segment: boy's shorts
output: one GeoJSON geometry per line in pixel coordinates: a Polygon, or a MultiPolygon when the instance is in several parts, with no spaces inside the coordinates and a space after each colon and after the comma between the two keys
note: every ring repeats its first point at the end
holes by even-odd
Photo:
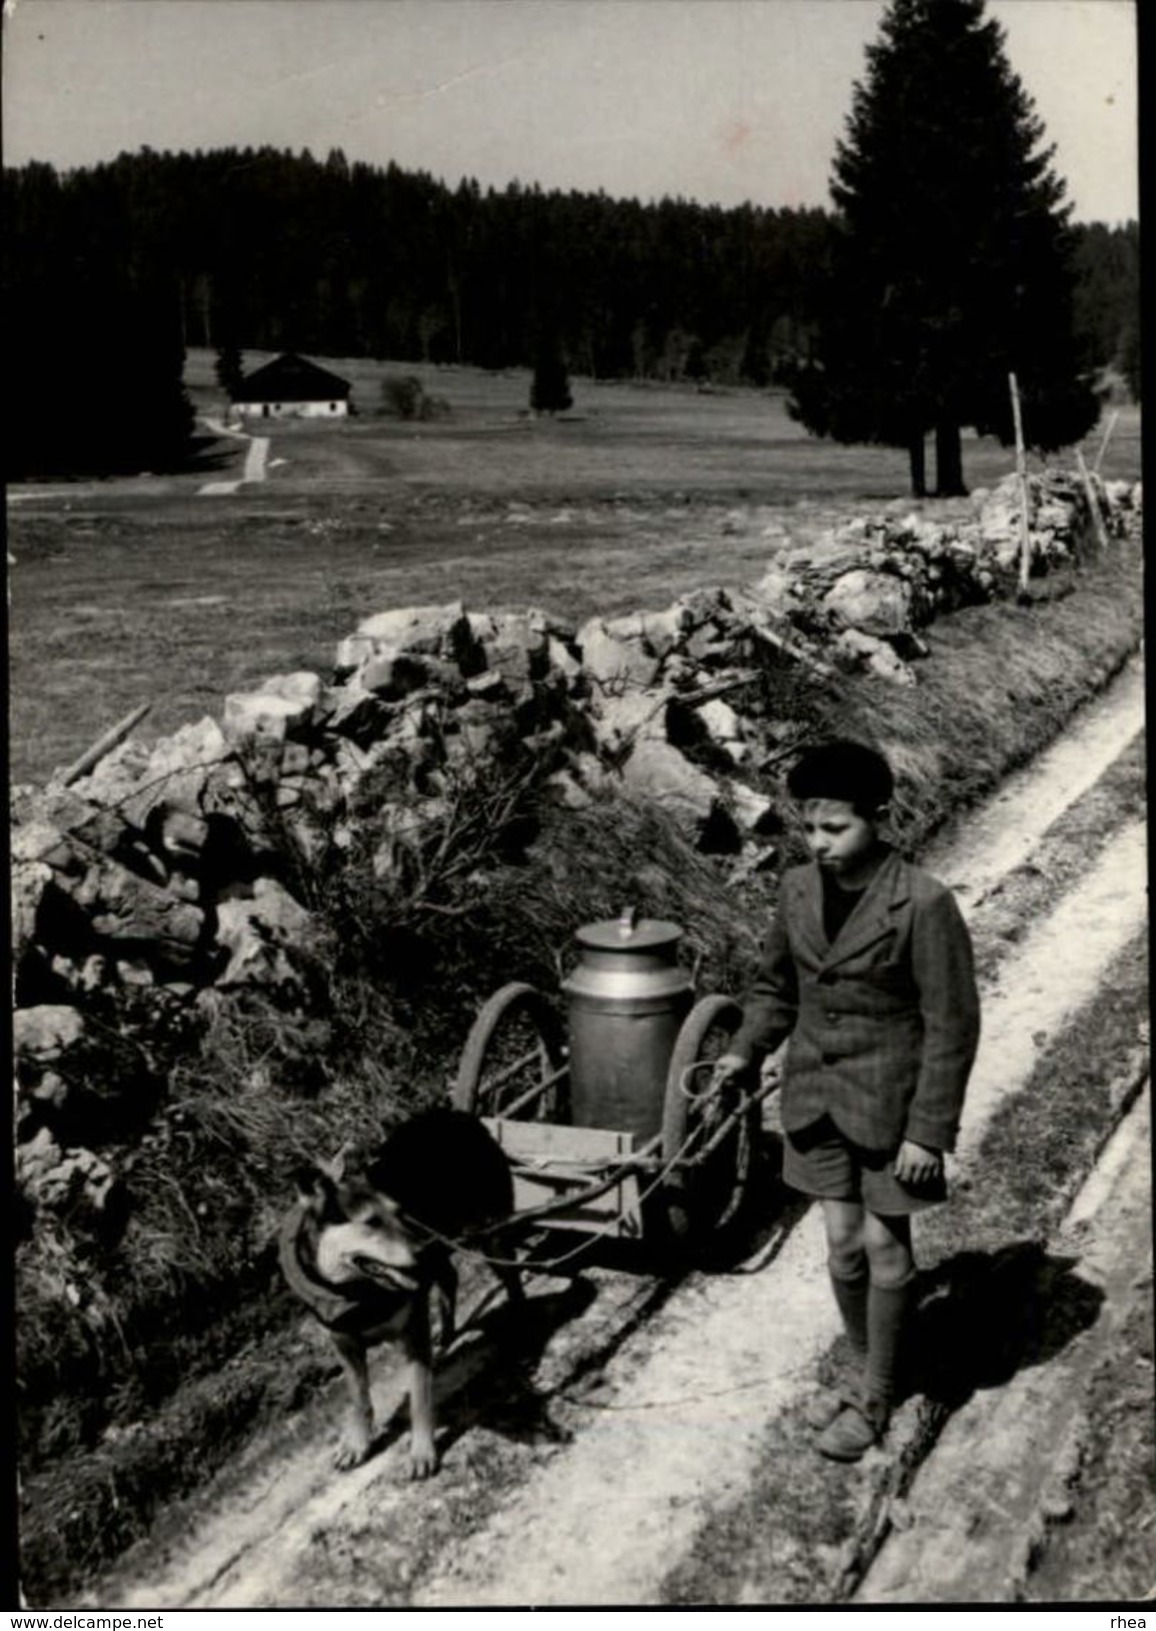
{"type": "Polygon", "coordinates": [[[785,1183],[811,1197],[856,1202],[879,1216],[909,1215],[946,1200],[946,1184],[941,1170],[937,1178],[918,1187],[900,1182],[894,1175],[894,1156],[856,1146],[826,1116],[818,1122],[800,1131],[784,1134],[785,1145],[782,1176],[785,1183]]]}

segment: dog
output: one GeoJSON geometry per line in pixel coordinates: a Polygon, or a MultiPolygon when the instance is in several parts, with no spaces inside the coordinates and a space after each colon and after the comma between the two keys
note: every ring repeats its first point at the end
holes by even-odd
{"type": "MultiPolygon", "coordinates": [[[[329,1333],[348,1382],[350,1409],[335,1463],[342,1470],[364,1463],[371,1451],[374,1427],[367,1359],[370,1347],[387,1340],[400,1341],[409,1363],[410,1475],[421,1480],[437,1472],[430,1313],[431,1294],[440,1304],[442,1349],[449,1347],[454,1331],[457,1278],[449,1244],[466,1232],[502,1224],[513,1213],[513,1184],[507,1159],[495,1139],[474,1115],[440,1107],[420,1114],[391,1132],[358,1175],[347,1178],[341,1165],[305,1167],[296,1173],[297,1202],[285,1219],[279,1235],[280,1266],[290,1287],[329,1333]]],[[[516,1265],[493,1265],[514,1304],[525,1296],[516,1265]]],[[[508,1254],[508,1235],[493,1237],[501,1255],[508,1254]]]]}

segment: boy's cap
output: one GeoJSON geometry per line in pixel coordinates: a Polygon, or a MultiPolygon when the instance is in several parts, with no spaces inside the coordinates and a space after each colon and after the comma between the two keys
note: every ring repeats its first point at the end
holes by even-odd
{"type": "Polygon", "coordinates": [[[834,799],[852,804],[861,811],[871,811],[890,802],[894,788],[893,774],[885,758],[875,750],[852,740],[834,740],[807,751],[790,771],[787,780],[789,792],[799,801],[811,799],[834,799]]]}

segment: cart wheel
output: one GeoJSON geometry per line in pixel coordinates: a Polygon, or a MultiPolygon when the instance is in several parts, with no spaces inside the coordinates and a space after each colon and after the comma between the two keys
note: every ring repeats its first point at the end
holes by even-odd
{"type": "Polygon", "coordinates": [[[756,1110],[737,1114],[742,1091],[734,1082],[720,1091],[711,1091],[709,1066],[725,1052],[742,1019],[741,1005],[726,996],[714,995],[701,999],[687,1017],[676,1039],[667,1075],[662,1132],[662,1162],[672,1161],[682,1150],[693,1164],[674,1169],[664,1181],[663,1199],[669,1231],[680,1241],[724,1228],[739,1210],[751,1170],[756,1130],[756,1110]],[[733,1122],[715,1149],[705,1156],[698,1156],[729,1117],[733,1122]]]}
{"type": "Polygon", "coordinates": [[[498,990],[481,1008],[468,1036],[452,1091],[453,1106],[477,1115],[515,1114],[518,1119],[557,1122],[568,1118],[568,1100],[565,1058],[558,1020],[542,993],[529,984],[514,981],[498,990]]]}

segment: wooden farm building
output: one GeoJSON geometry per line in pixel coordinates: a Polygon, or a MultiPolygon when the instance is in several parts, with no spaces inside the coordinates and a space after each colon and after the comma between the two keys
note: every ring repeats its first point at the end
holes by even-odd
{"type": "Polygon", "coordinates": [[[274,417],[341,417],[349,413],[350,382],[290,351],[245,376],[233,392],[233,411],[243,416],[274,417]]]}

